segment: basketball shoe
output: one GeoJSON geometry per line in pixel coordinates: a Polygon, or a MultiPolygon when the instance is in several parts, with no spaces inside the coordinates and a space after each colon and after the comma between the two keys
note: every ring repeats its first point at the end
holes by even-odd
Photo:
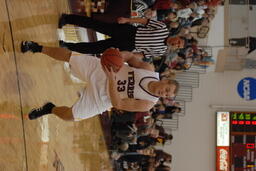
{"type": "Polygon", "coordinates": [[[38,43],[31,41],[22,41],[21,44],[21,52],[24,53],[30,51],[34,53],[37,52],[41,52],[42,50],[42,45],[41,47],[38,43]]]}
{"type": "Polygon", "coordinates": [[[49,102],[47,103],[41,107],[39,108],[34,109],[31,111],[30,112],[28,115],[29,119],[32,120],[36,119],[44,115],[50,114],[52,111],[52,110],[55,106],[53,103],[49,102]]]}

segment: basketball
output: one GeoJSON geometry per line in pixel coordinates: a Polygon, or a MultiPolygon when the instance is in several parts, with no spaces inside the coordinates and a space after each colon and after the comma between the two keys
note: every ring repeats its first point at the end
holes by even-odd
{"type": "Polygon", "coordinates": [[[102,65],[107,67],[109,70],[111,66],[112,67],[114,72],[118,72],[121,68],[123,66],[123,62],[124,62],[118,49],[112,48],[108,48],[110,49],[105,50],[102,55],[101,58],[101,63],[102,65]]]}

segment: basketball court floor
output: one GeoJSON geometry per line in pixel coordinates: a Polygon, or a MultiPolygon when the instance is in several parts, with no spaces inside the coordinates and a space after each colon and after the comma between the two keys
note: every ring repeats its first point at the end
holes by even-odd
{"type": "Polygon", "coordinates": [[[58,40],[56,32],[58,18],[60,14],[69,11],[67,0],[0,0],[0,83],[0,167],[0,171],[53,171],[57,170],[76,171],[98,171],[111,170],[111,167],[99,119],[98,117],[79,122],[65,122],[51,115],[42,118],[34,121],[28,120],[27,115],[31,108],[37,107],[48,101],[52,101],[58,105],[66,105],[71,106],[77,98],[76,92],[84,85],[80,84],[73,84],[68,75],[63,68],[63,63],[55,61],[43,55],[39,54],[34,55],[31,53],[21,54],[19,45],[22,40],[32,40],[48,46],[58,46],[58,40]]]}

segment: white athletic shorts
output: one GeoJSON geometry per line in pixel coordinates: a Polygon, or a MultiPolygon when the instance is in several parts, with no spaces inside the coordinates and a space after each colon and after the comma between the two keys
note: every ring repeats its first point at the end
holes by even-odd
{"type": "Polygon", "coordinates": [[[80,91],[80,97],[78,101],[73,105],[72,109],[74,120],[77,121],[89,118],[101,113],[111,108],[112,106],[108,93],[108,85],[107,78],[103,70],[99,59],[95,57],[85,54],[80,54],[72,52],[72,54],[69,62],[72,74],[87,83],[86,87],[80,91]]]}

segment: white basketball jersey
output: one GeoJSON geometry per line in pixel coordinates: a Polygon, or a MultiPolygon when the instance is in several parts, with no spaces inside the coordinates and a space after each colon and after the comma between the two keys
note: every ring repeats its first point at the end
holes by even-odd
{"type": "Polygon", "coordinates": [[[120,70],[116,75],[116,79],[117,91],[118,91],[121,98],[130,98],[144,100],[148,100],[153,102],[157,102],[159,97],[155,96],[151,94],[147,91],[147,84],[146,87],[144,83],[144,87],[142,83],[142,82],[149,81],[147,82],[154,81],[159,81],[159,74],[155,72],[142,69],[138,69],[136,68],[130,67],[127,65],[123,65],[123,66],[120,70]]]}

